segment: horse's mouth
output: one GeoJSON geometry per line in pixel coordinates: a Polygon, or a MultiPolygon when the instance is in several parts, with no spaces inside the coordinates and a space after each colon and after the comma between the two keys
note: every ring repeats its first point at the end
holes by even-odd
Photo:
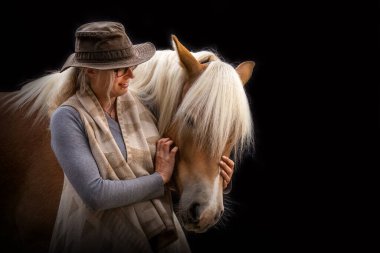
{"type": "Polygon", "coordinates": [[[192,224],[184,224],[184,229],[185,227],[186,231],[197,233],[203,233],[207,231],[211,226],[211,224],[206,226],[202,227],[198,225],[192,224]]]}

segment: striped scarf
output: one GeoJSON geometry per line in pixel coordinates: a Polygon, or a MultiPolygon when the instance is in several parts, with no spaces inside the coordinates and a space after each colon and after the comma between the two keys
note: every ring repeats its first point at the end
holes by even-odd
{"type": "MultiPolygon", "coordinates": [[[[63,191],[54,231],[50,251],[71,252],[147,252],[158,251],[176,240],[178,236],[173,219],[173,212],[170,192],[165,189],[165,195],[161,198],[138,203],[128,206],[102,211],[92,211],[83,202],[65,176],[63,191]]],[[[116,107],[118,119],[128,155],[127,162],[121,153],[115,141],[109,128],[108,123],[102,108],[91,88],[87,86],[83,92],[78,91],[75,95],[68,99],[64,104],[74,107],[79,113],[85,128],[91,149],[99,169],[100,174],[103,179],[118,180],[130,179],[154,173],[154,156],[156,148],[156,143],[159,138],[155,118],[130,92],[116,99],[116,107]]]]}

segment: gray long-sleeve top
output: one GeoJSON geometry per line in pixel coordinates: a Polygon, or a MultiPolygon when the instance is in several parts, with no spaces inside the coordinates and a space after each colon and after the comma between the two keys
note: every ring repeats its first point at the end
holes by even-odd
{"type": "MultiPolygon", "coordinates": [[[[69,106],[61,106],[53,113],[50,124],[51,134],[51,145],[59,163],[68,179],[86,205],[95,210],[102,210],[129,205],[138,202],[163,196],[164,192],[164,184],[161,176],[156,172],[150,175],[128,180],[110,180],[104,179],[100,176],[97,164],[91,152],[89,143],[83,123],[77,110],[69,106]]],[[[107,116],[108,123],[112,134],[122,154],[126,158],[127,154],[120,128],[117,122],[107,116]]]]}

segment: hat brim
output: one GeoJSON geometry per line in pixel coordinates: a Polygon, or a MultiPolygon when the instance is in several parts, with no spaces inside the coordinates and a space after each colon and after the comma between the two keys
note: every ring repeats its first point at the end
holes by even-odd
{"type": "Polygon", "coordinates": [[[61,72],[65,71],[68,67],[84,67],[97,69],[104,70],[123,68],[137,65],[147,61],[152,58],[156,51],[155,46],[149,42],[133,45],[136,53],[134,56],[127,59],[122,59],[110,62],[88,62],[78,61],[76,58],[75,53],[71,54],[68,58],[63,66],[60,71],[61,72]]]}

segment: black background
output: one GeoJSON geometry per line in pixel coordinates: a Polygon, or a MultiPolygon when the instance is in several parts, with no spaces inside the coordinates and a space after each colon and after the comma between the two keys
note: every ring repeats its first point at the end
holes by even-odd
{"type": "Polygon", "coordinates": [[[49,70],[59,69],[74,48],[74,30],[84,22],[100,20],[115,20],[123,23],[134,44],[151,40],[159,50],[171,47],[170,35],[175,34],[190,50],[212,49],[217,51],[226,61],[236,65],[245,60],[254,60],[256,64],[253,75],[246,88],[251,103],[256,139],[255,152],[245,158],[238,167],[233,179],[233,188],[230,195],[232,212],[223,227],[198,235],[189,235],[189,242],[194,252],[203,252],[210,248],[217,252],[273,252],[296,251],[304,252],[359,247],[363,247],[359,239],[362,229],[358,229],[367,219],[355,210],[367,208],[360,185],[364,183],[363,172],[366,176],[377,167],[370,159],[376,152],[369,145],[379,145],[375,137],[369,133],[379,121],[371,122],[365,117],[379,105],[369,107],[369,102],[378,98],[370,89],[377,84],[369,79],[368,75],[358,75],[359,71],[371,69],[361,57],[368,52],[374,54],[365,47],[352,42],[358,39],[372,41],[356,26],[355,15],[360,12],[346,13],[344,6],[316,3],[302,4],[298,3],[265,1],[223,1],[226,3],[210,4],[193,1],[184,2],[124,3],[104,2],[100,5],[93,3],[84,4],[59,2],[54,8],[47,5],[27,4],[2,9],[12,17],[1,16],[1,35],[2,60],[1,91],[16,90],[22,82],[41,76],[49,70]],[[349,15],[354,20],[345,21],[349,15]]]}

